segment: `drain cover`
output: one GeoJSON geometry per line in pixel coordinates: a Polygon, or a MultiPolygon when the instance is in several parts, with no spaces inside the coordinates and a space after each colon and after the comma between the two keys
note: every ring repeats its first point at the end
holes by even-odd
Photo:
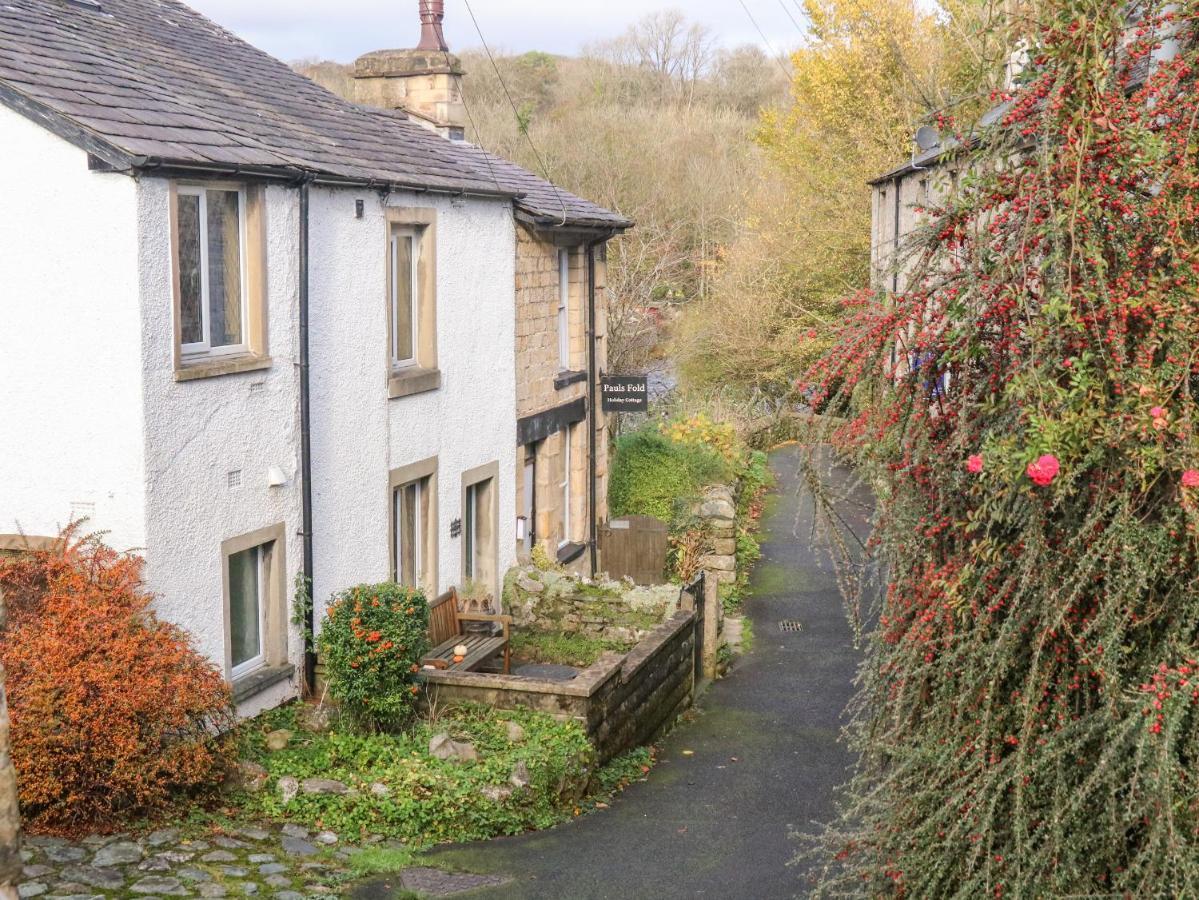
{"type": "Polygon", "coordinates": [[[783,632],[800,632],[802,629],[802,624],[796,620],[783,620],[779,622],[779,629],[783,632]]]}

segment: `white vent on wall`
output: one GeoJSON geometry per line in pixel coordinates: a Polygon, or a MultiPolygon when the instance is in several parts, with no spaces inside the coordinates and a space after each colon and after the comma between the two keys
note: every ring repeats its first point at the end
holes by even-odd
{"type": "Polygon", "coordinates": [[[259,394],[263,392],[265,388],[265,382],[261,381],[256,382],[252,382],[249,387],[250,394],[259,394]]]}
{"type": "Polygon", "coordinates": [[[232,490],[240,488],[242,484],[242,469],[229,471],[227,477],[227,481],[229,489],[232,490]]]}

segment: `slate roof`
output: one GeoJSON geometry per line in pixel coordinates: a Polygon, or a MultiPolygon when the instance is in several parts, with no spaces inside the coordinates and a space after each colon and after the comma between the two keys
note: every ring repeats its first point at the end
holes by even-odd
{"type": "MultiPolygon", "coordinates": [[[[30,117],[120,170],[207,169],[286,177],[310,176],[328,183],[368,184],[510,197],[524,205],[513,176],[501,184],[471,153],[399,115],[375,115],[338,97],[175,0],[0,0],[0,102],[30,117]]],[[[576,210],[585,220],[604,221],[609,212],[578,198],[576,210]]],[[[534,195],[554,188],[546,182],[530,193],[532,210],[541,208],[534,195]]]]}
{"type": "Polygon", "coordinates": [[[514,191],[522,195],[516,204],[531,215],[535,224],[544,226],[569,225],[600,228],[627,229],[634,225],[630,220],[560,188],[547,180],[513,163],[471,144],[458,144],[459,148],[465,153],[477,169],[484,171],[502,188],[514,191]]]}

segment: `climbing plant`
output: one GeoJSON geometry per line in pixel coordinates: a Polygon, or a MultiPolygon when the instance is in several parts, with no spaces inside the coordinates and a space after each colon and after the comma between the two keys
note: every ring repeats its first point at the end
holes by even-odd
{"type": "MultiPolygon", "coordinates": [[[[846,418],[833,437],[877,489],[876,532],[869,543],[889,580],[873,629],[850,733],[861,763],[844,796],[842,815],[819,839],[819,892],[826,896],[1187,896],[1199,885],[1199,448],[1199,179],[1198,2],[1122,4],[1103,0],[1042,0],[1027,7],[1017,25],[1030,51],[1018,86],[993,98],[1000,107],[994,125],[960,136],[962,182],[933,210],[913,246],[908,291],[898,296],[857,295],[833,350],[801,381],[815,402],[846,418]]],[[[855,619],[872,621],[855,598],[855,619]]]]}

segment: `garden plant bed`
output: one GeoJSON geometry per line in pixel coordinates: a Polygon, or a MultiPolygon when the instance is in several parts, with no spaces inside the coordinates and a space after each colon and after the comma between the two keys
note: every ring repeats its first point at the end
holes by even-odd
{"type": "Polygon", "coordinates": [[[597,750],[603,763],[634,747],[650,743],[670,727],[678,716],[692,704],[695,687],[695,613],[681,610],[653,630],[626,655],[609,651],[568,682],[479,672],[429,671],[423,672],[430,701],[438,707],[472,703],[498,710],[535,710],[576,722],[597,750]]]}

